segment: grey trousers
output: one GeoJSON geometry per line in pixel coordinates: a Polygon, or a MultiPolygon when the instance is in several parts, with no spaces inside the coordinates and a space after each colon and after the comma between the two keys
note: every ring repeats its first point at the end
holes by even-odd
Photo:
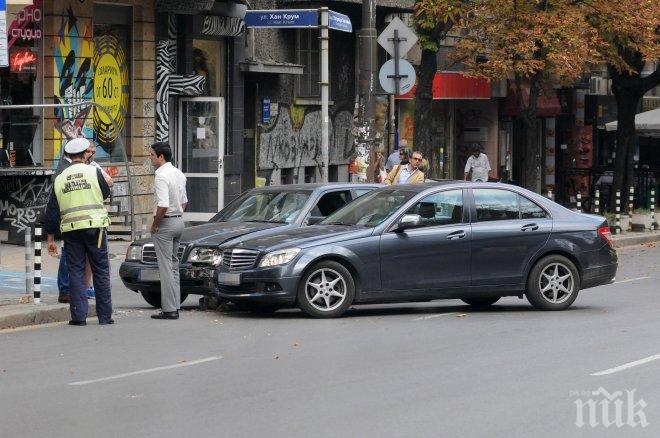
{"type": "Polygon", "coordinates": [[[184,226],[183,221],[181,217],[174,217],[170,218],[163,218],[159,226],[157,233],[152,236],[157,259],[160,277],[161,293],[161,307],[163,312],[172,312],[177,311],[180,307],[180,283],[178,250],[184,226]]]}

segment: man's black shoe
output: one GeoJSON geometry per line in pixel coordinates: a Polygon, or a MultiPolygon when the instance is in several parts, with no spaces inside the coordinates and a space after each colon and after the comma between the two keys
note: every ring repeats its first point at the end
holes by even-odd
{"type": "Polygon", "coordinates": [[[177,310],[173,312],[162,312],[151,316],[152,319],[162,319],[175,320],[179,318],[179,314],[177,310]]]}
{"type": "Polygon", "coordinates": [[[70,320],[69,323],[69,325],[78,326],[86,326],[86,321],[80,321],[70,320]]]}
{"type": "Polygon", "coordinates": [[[109,319],[108,321],[100,322],[99,321],[99,325],[110,325],[115,323],[114,319],[109,319]]]}

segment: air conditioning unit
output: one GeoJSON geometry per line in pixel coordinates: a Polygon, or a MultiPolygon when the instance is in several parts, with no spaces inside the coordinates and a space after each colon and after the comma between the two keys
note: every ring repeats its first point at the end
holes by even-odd
{"type": "Polygon", "coordinates": [[[611,95],[611,80],[609,79],[598,77],[591,77],[589,82],[590,88],[589,94],[596,95],[611,95]]]}

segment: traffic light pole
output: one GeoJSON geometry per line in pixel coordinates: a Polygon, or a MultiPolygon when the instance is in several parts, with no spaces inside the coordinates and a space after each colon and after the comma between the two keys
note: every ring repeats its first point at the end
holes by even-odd
{"type": "Polygon", "coordinates": [[[375,27],[376,9],[376,0],[362,0],[362,27],[358,33],[359,43],[359,55],[360,59],[359,68],[357,121],[356,126],[357,133],[356,148],[359,169],[358,180],[362,182],[374,182],[374,172],[375,152],[373,148],[376,134],[375,129],[375,100],[373,94],[376,84],[374,73],[376,64],[376,46],[377,32],[375,27]]]}

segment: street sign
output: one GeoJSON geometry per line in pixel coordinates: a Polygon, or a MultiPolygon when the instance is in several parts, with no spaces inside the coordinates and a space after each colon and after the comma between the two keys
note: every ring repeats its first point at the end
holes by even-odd
{"type": "MultiPolygon", "coordinates": [[[[396,59],[391,59],[384,63],[379,72],[379,81],[384,91],[388,94],[396,94],[396,59]]],[[[414,68],[408,61],[399,59],[399,75],[400,79],[399,88],[399,95],[404,94],[411,90],[414,85],[416,80],[416,76],[414,68]]]]}
{"type": "Polygon", "coordinates": [[[246,27],[284,28],[299,28],[318,27],[319,23],[319,15],[317,9],[298,9],[294,10],[258,10],[246,11],[245,20],[246,27]]]}
{"type": "Polygon", "coordinates": [[[7,38],[7,27],[6,0],[0,0],[0,67],[8,67],[9,65],[8,43],[7,38]]]}
{"type": "Polygon", "coordinates": [[[269,124],[271,119],[271,103],[270,98],[263,98],[262,103],[262,124],[269,124]]]}
{"type": "Polygon", "coordinates": [[[330,29],[334,29],[339,31],[348,32],[352,32],[352,24],[349,17],[331,10],[328,10],[328,17],[329,21],[328,25],[330,29]]]}
{"type": "Polygon", "coordinates": [[[377,40],[380,45],[392,56],[395,57],[395,40],[394,42],[395,31],[398,31],[399,45],[398,52],[398,56],[402,58],[414,46],[418,39],[415,33],[401,20],[396,16],[380,35],[377,40]]]}

